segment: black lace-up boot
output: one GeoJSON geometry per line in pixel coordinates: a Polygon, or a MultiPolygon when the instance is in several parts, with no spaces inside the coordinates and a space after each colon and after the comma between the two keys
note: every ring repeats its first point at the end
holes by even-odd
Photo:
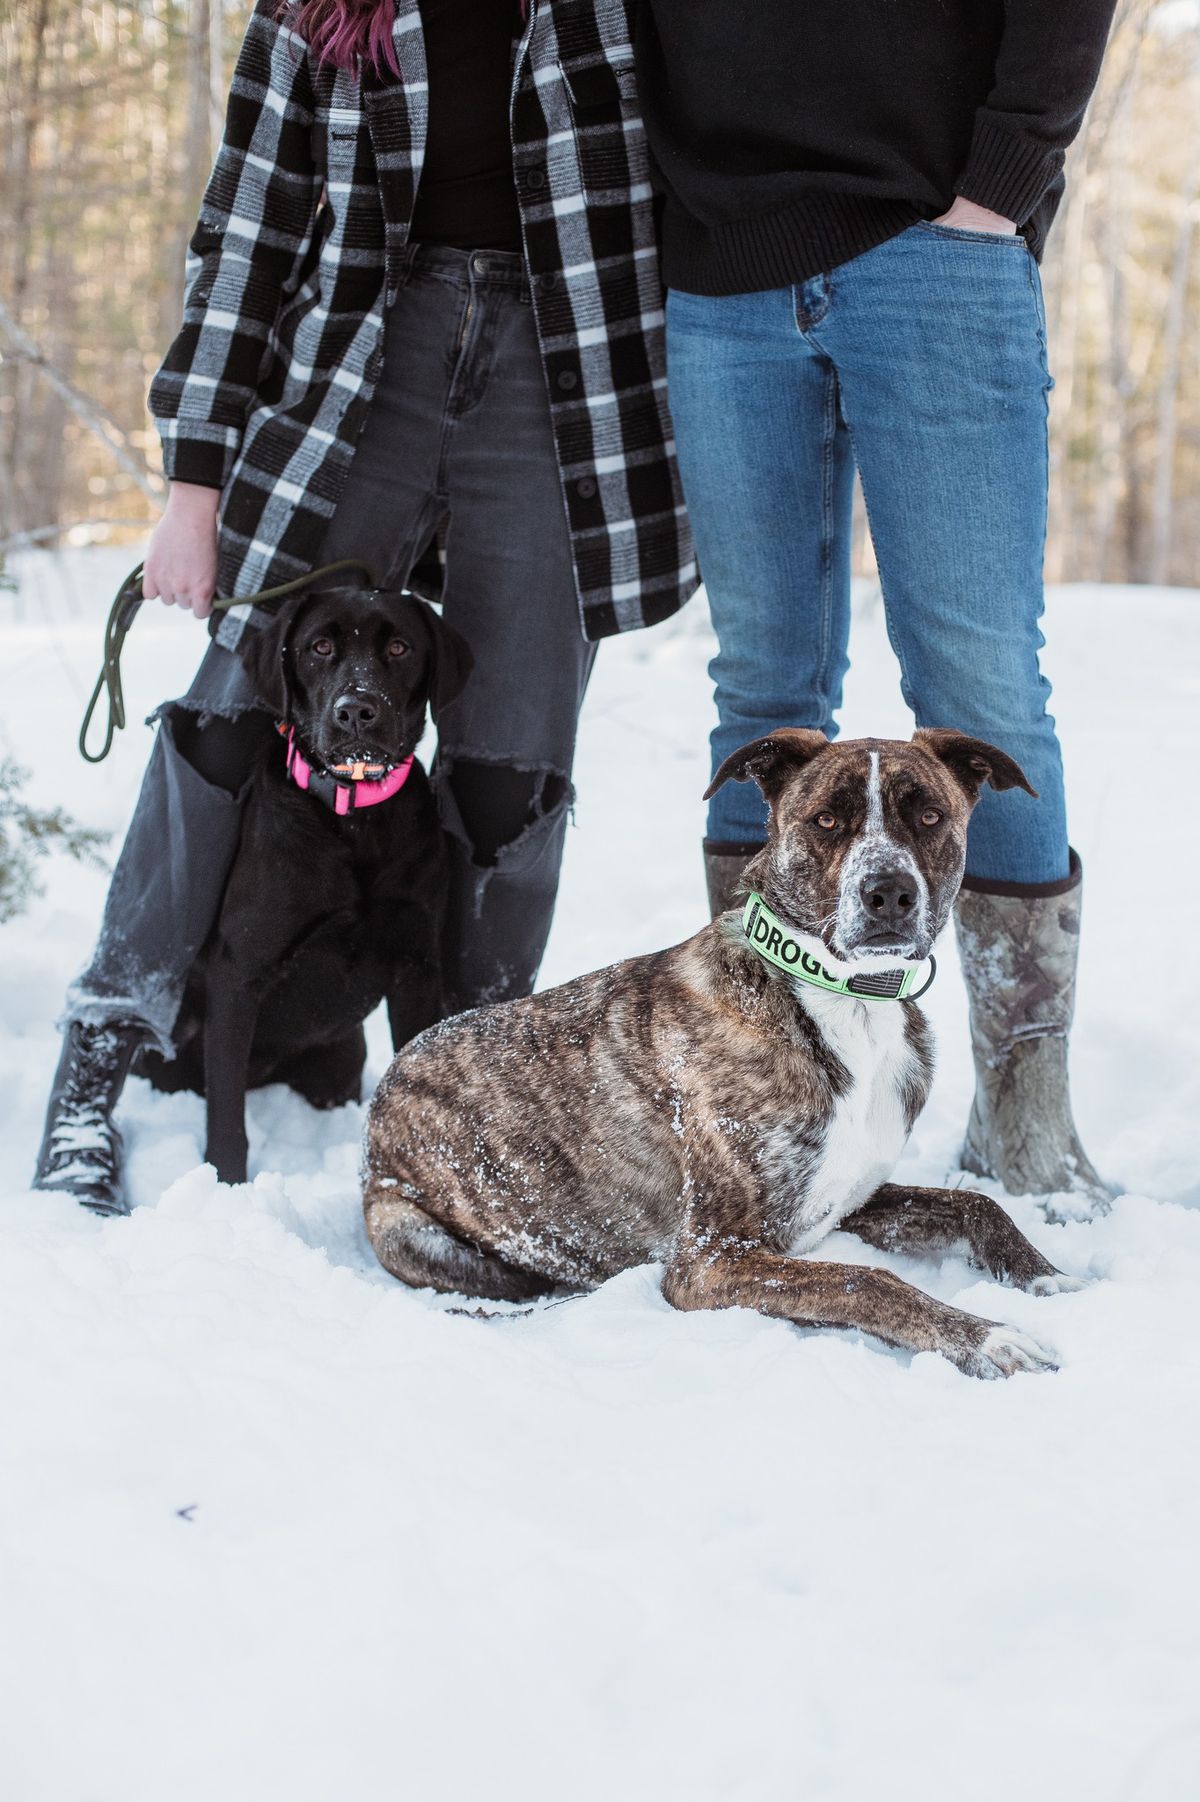
{"type": "Polygon", "coordinates": [[[38,1189],[67,1192],[92,1211],[103,1215],[126,1214],[130,1211],[122,1189],[122,1140],[112,1117],[134,1055],[145,1036],[140,1028],[124,1021],[98,1025],[74,1020],[67,1030],[51,1093],[33,1186],[38,1189]]]}

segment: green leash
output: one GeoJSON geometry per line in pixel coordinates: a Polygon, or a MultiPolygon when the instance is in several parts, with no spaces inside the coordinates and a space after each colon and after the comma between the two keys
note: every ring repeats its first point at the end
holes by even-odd
{"type": "Polygon", "coordinates": [[[800,944],[792,932],[767,905],[760,894],[751,891],[743,909],[742,926],[747,943],[765,961],[785,971],[798,980],[829,992],[880,1000],[915,1000],[929,989],[936,973],[936,960],[929,956],[929,975],[923,986],[913,992],[920,969],[896,968],[838,978],[827,970],[821,962],[800,944]]]}
{"type": "MultiPolygon", "coordinates": [[[[105,628],[102,666],[82,721],[78,742],[80,755],[91,764],[101,763],[110,751],[116,731],[125,728],[126,719],[120,660],[125,641],[138,609],[145,601],[140,589],[144,566],[139,563],[122,582],[111,606],[105,628]],[[87,741],[97,706],[106,691],[108,699],[108,717],[106,735],[102,748],[95,755],[88,750],[87,741]]],[[[319,579],[343,570],[356,569],[365,573],[371,588],[377,587],[373,568],[362,559],[348,558],[333,562],[285,583],[248,595],[213,599],[213,611],[223,611],[238,606],[278,599],[309,586],[319,579]]]]}

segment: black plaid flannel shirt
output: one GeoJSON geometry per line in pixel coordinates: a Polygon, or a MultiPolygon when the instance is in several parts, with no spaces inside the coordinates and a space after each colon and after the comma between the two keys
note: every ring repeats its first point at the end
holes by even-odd
{"type": "MultiPolygon", "coordinates": [[[[190,246],[184,322],[150,389],[168,477],[222,488],[218,585],[225,595],[249,594],[315,566],[381,372],[384,311],[400,277],[425,141],[428,88],[418,0],[398,0],[393,34],[402,78],[315,66],[303,41],[275,16],[277,0],[257,0],[234,75],[224,138],[190,246]]],[[[514,167],[584,629],[590,639],[660,621],[686,601],[698,580],[678,475],[666,394],[664,315],[645,138],[635,96],[629,0],[531,0],[514,67],[514,167]]],[[[234,644],[251,610],[225,615],[220,636],[234,644]]]]}

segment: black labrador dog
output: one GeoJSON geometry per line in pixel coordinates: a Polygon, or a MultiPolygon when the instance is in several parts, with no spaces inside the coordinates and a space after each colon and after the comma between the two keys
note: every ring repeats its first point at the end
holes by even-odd
{"type": "Polygon", "coordinates": [[[314,1105],[328,1107],[358,1099],[365,1054],[364,1020],[385,999],[395,1049],[444,1015],[441,955],[445,870],[443,841],[428,778],[413,756],[429,708],[434,716],[463,688],[472,663],[467,645],[429,606],[406,593],[335,588],[301,593],[270,625],[243,637],[243,654],[260,695],[281,726],[250,780],[239,846],[213,934],[191,975],[176,1028],[176,1059],[145,1053],[137,1068],[159,1088],[195,1090],[207,1096],[207,1157],[225,1183],[247,1179],[246,1090],[274,1081],[289,1084],[314,1105]]]}

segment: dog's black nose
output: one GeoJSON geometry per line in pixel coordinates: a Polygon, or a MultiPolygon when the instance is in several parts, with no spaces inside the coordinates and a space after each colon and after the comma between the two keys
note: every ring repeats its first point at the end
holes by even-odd
{"type": "Polygon", "coordinates": [[[891,925],[903,921],[916,905],[917,897],[916,886],[910,873],[901,871],[882,871],[869,874],[860,882],[860,895],[866,912],[882,924],[891,925]]]}
{"type": "Polygon", "coordinates": [[[338,726],[348,730],[356,730],[368,728],[376,722],[379,716],[379,704],[375,697],[368,694],[356,694],[346,693],[337,698],[333,705],[333,717],[338,726]]]}

